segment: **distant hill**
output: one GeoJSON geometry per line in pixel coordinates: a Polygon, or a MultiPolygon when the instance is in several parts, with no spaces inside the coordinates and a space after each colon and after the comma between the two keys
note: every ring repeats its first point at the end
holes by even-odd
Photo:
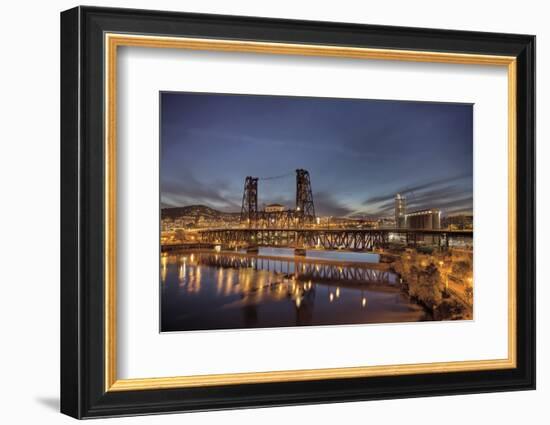
{"type": "Polygon", "coordinates": [[[166,208],[161,209],[161,218],[171,218],[173,219],[181,217],[185,217],[199,219],[197,218],[209,219],[230,218],[234,218],[240,216],[240,213],[230,213],[224,212],[202,205],[189,205],[191,206],[166,208]]]}

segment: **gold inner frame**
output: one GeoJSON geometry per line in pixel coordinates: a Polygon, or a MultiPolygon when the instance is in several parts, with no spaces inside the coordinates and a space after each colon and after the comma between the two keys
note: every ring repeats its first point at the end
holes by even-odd
{"type": "Polygon", "coordinates": [[[105,391],[122,391],[262,383],[415,374],[489,370],[515,368],[517,363],[516,354],[516,198],[516,58],[512,56],[503,56],[349,47],[208,39],[152,36],[105,33],[105,135],[105,294],[105,391]],[[315,56],[460,64],[505,66],[508,73],[508,357],[504,359],[444,362],[297,370],[146,378],[118,379],[116,369],[117,356],[116,293],[116,207],[116,183],[117,50],[119,46],[241,52],[273,54],[315,56]]]}

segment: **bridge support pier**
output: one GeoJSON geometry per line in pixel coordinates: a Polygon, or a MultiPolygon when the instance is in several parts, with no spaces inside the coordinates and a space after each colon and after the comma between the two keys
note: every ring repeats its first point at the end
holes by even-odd
{"type": "Polygon", "coordinates": [[[248,246],[246,249],[247,254],[258,254],[259,252],[259,247],[256,245],[250,245],[252,246],[248,246]]]}
{"type": "Polygon", "coordinates": [[[294,255],[297,256],[306,256],[306,249],[304,248],[295,248],[294,251],[294,255]]]}

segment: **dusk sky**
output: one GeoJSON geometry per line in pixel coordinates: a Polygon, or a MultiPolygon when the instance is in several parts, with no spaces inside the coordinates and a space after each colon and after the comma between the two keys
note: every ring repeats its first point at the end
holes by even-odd
{"type": "Polygon", "coordinates": [[[161,93],[161,153],[160,176],[162,207],[183,206],[200,204],[228,212],[240,212],[245,176],[282,178],[259,181],[258,204],[280,203],[295,208],[295,168],[309,170],[317,215],[348,216],[385,216],[393,214],[393,199],[396,193],[406,194],[409,211],[426,208],[441,208],[443,215],[472,211],[473,193],[473,107],[469,104],[458,104],[319,98],[184,93],[161,93]]]}

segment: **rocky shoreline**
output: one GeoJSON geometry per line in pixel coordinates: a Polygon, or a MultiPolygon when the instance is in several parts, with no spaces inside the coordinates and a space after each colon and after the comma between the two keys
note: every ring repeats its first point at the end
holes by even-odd
{"type": "Polygon", "coordinates": [[[473,260],[472,252],[457,250],[440,251],[436,250],[431,251],[427,250],[423,252],[416,249],[407,249],[394,257],[394,261],[390,263],[390,270],[399,275],[401,288],[410,298],[422,306],[432,315],[434,320],[471,320],[473,316],[473,288],[472,284],[473,260]]]}

